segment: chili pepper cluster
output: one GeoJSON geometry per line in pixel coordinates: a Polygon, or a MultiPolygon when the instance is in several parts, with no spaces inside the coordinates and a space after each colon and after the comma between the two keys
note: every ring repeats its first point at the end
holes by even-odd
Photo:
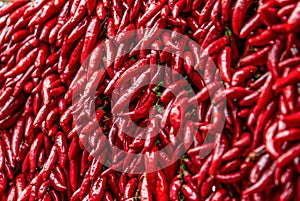
{"type": "Polygon", "coordinates": [[[34,200],[104,200],[108,201],[119,200],[188,200],[226,200],[300,200],[300,2],[296,0],[145,0],[101,0],[36,0],[32,2],[25,0],[15,0],[0,8],[0,170],[0,200],[34,200]],[[143,33],[147,28],[148,40],[143,42],[142,46],[151,48],[134,49],[128,54],[124,53],[127,46],[127,40],[138,36],[127,34],[134,30],[143,33]],[[103,143],[107,139],[111,145],[133,154],[143,153],[147,157],[133,159],[121,153],[110,153],[103,143]],[[210,143],[203,143],[213,128],[224,120],[224,127],[218,135],[212,135],[210,143]],[[125,132],[133,123],[142,127],[148,126],[145,132],[136,130],[137,136],[128,136],[125,132]],[[184,77],[180,79],[176,74],[150,67],[157,64],[165,66],[184,77]],[[136,174],[135,170],[144,166],[151,168],[163,167],[155,171],[136,174]],[[80,113],[82,108],[89,108],[91,101],[95,104],[95,111],[80,113]],[[140,87],[146,81],[156,81],[163,79],[163,83],[140,87]],[[84,90],[85,86],[96,89],[95,96],[84,90]],[[184,155],[173,161],[184,147],[188,150],[184,155]],[[112,93],[116,93],[118,98],[112,107],[112,93]],[[185,89],[186,82],[190,85],[194,93],[185,89]],[[129,111],[125,113],[120,112],[128,103],[129,111]],[[115,171],[121,167],[130,167],[124,172],[115,171]],[[110,160],[110,168],[103,163],[104,159],[110,160]],[[210,58],[201,54],[198,44],[210,58]],[[198,104],[197,110],[191,110],[189,106],[198,104]],[[180,35],[188,36],[188,40],[181,40],[180,35]],[[226,105],[219,101],[226,97],[226,105]],[[160,29],[170,30],[161,34],[160,29]],[[153,117],[154,110],[160,112],[153,117]],[[158,130],[161,125],[165,125],[164,129],[158,130]],[[114,119],[112,113],[119,113],[114,119]],[[95,113],[96,118],[90,118],[95,113]]]}

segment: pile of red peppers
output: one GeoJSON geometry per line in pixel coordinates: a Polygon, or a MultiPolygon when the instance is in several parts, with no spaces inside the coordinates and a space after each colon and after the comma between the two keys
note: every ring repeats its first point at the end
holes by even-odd
{"type": "Polygon", "coordinates": [[[177,201],[193,201],[204,200],[221,201],[300,200],[300,2],[295,0],[102,0],[14,0],[0,8],[0,201],[100,200],[111,201],[117,200],[130,201],[146,200],[177,201]],[[148,43],[152,49],[137,50],[122,56],[127,39],[136,37],[126,33],[135,30],[142,33],[147,28],[151,37],[155,39],[148,43]],[[132,154],[144,153],[147,160],[133,159],[123,154],[110,153],[102,143],[107,140],[112,145],[132,154]],[[88,113],[74,114],[75,106],[85,107],[94,101],[96,118],[91,119],[88,113]],[[224,127],[210,143],[204,143],[210,129],[224,119],[224,127]],[[183,76],[181,80],[174,74],[141,67],[156,64],[165,66],[183,76]],[[147,129],[142,131],[136,130],[136,136],[126,135],[125,130],[130,128],[130,122],[147,129]],[[96,89],[95,97],[79,93],[85,84],[96,89]],[[162,167],[153,172],[135,173],[136,168],[144,166],[162,167]],[[144,80],[164,80],[161,84],[141,86],[144,80]],[[129,111],[113,118],[112,114],[127,108],[129,103],[129,111]],[[195,43],[199,45],[210,59],[202,55],[195,43]],[[188,109],[191,104],[198,104],[197,111],[188,109]],[[112,93],[118,96],[112,108],[112,93]],[[183,155],[177,156],[182,147],[187,149],[183,155]],[[159,29],[170,30],[161,35],[157,34],[159,29]],[[150,116],[148,111],[158,111],[158,115],[150,116]],[[124,172],[116,171],[121,167],[130,167],[124,172]],[[226,98],[226,104],[218,104],[221,98],[226,98]],[[180,35],[188,36],[189,40],[180,40],[180,35]],[[187,81],[193,92],[184,88],[187,81]],[[77,100],[82,96],[86,97],[85,103],[77,100]],[[176,157],[180,158],[165,166],[164,162],[172,161],[176,157]],[[164,129],[157,129],[161,123],[165,125],[164,129]],[[110,166],[103,163],[105,159],[110,161],[110,166]],[[210,67],[209,60],[214,64],[215,68],[210,67]],[[197,115],[197,122],[191,119],[197,115]],[[155,158],[152,153],[159,153],[155,158]],[[120,89],[115,87],[121,83],[120,89]]]}

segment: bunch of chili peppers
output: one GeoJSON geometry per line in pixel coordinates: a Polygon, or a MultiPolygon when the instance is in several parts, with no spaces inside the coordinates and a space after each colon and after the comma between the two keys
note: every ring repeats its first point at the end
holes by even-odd
{"type": "Polygon", "coordinates": [[[228,200],[300,200],[300,2],[296,0],[141,0],[101,0],[36,0],[32,2],[25,0],[14,0],[0,8],[0,200],[20,201],[27,200],[100,200],[111,201],[160,200],[165,201],[228,200]],[[129,38],[142,39],[127,33],[133,30],[142,31],[148,29],[148,38],[138,47],[128,54],[123,54],[129,38]],[[119,153],[111,153],[102,143],[107,139],[111,145],[133,154],[143,153],[148,157],[134,159],[119,153]],[[221,132],[208,143],[203,143],[210,133],[223,119],[225,124],[221,132]],[[150,67],[157,64],[166,66],[184,77],[184,81],[174,73],[161,70],[154,70],[150,67]],[[147,129],[135,130],[136,136],[128,136],[125,132],[132,127],[132,122],[147,129]],[[135,173],[138,167],[164,167],[154,172],[135,173]],[[188,151],[172,164],[165,165],[176,157],[183,147],[188,151]],[[127,106],[129,102],[129,111],[113,118],[112,113],[118,113],[127,106]],[[86,87],[97,89],[94,97],[88,91],[80,92],[86,87]],[[146,81],[154,82],[163,79],[163,84],[141,85],[146,81]],[[80,112],[85,108],[89,108],[92,101],[96,111],[80,112]],[[118,167],[129,167],[127,172],[114,171],[118,167]],[[102,164],[105,158],[111,162],[111,168],[102,164]],[[185,89],[185,82],[191,86],[194,92],[185,89]],[[198,104],[197,110],[191,110],[190,105],[198,104]],[[189,40],[181,40],[180,35],[188,36],[189,40]],[[118,100],[112,100],[112,93],[117,94],[118,100]],[[171,32],[159,33],[159,29],[166,29],[171,32]],[[204,50],[204,56],[195,43],[204,50]],[[226,104],[222,103],[222,98],[226,98],[226,104]],[[211,61],[218,68],[212,68],[211,61]],[[196,115],[199,121],[192,121],[196,115]],[[160,113],[153,116],[154,110],[160,113]],[[158,158],[152,156],[159,152],[158,158]],[[101,158],[93,158],[94,154],[101,158]],[[147,64],[150,68],[143,68],[147,64]]]}

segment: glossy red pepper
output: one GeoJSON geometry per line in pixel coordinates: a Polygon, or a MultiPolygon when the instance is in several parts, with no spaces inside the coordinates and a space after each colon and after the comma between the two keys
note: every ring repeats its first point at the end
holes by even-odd
{"type": "Polygon", "coordinates": [[[93,184],[89,194],[89,199],[93,201],[98,200],[100,200],[103,196],[105,191],[106,183],[106,177],[100,177],[102,176],[98,177],[96,181],[93,184]]]}
{"type": "Polygon", "coordinates": [[[199,196],[198,194],[193,188],[186,184],[182,185],[182,192],[185,197],[186,200],[190,201],[194,201],[199,200],[199,196]]]}
{"type": "Polygon", "coordinates": [[[144,201],[151,201],[153,200],[153,196],[150,191],[149,188],[149,187],[146,176],[142,176],[142,180],[140,194],[140,199],[144,201]]]}

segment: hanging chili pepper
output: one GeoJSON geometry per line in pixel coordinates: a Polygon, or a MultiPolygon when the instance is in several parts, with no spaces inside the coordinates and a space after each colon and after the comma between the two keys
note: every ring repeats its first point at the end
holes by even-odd
{"type": "Polygon", "coordinates": [[[89,194],[89,199],[92,201],[100,200],[103,197],[106,185],[106,181],[107,181],[106,177],[101,177],[101,176],[97,178],[97,179],[92,186],[92,187],[89,194]]]}
{"type": "Polygon", "coordinates": [[[36,48],[32,50],[27,56],[20,60],[18,64],[12,69],[3,76],[7,77],[5,78],[12,77],[16,76],[24,72],[29,67],[34,63],[34,59],[37,55],[38,51],[38,48],[36,48]]]}
{"type": "Polygon", "coordinates": [[[149,187],[146,176],[142,176],[142,180],[140,194],[140,199],[144,201],[152,201],[153,199],[153,197],[149,189],[149,187]]]}
{"type": "Polygon", "coordinates": [[[138,25],[137,26],[138,28],[142,26],[150,20],[165,4],[166,2],[166,0],[162,0],[157,3],[152,3],[146,11],[138,21],[138,25]]]}

